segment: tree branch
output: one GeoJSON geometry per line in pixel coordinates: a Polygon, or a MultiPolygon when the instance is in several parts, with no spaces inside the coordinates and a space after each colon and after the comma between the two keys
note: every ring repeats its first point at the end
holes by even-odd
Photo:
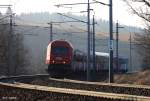
{"type": "Polygon", "coordinates": [[[150,6],[150,2],[149,2],[146,0],[142,0],[149,8],[150,6]]]}
{"type": "MultiPolygon", "coordinates": [[[[123,0],[126,1],[127,4],[134,13],[145,20],[149,22],[150,22],[150,19],[144,16],[142,16],[144,15],[138,12],[138,11],[133,8],[127,0],[123,0]]],[[[149,4],[146,0],[141,0],[144,2],[145,1],[149,4]]],[[[149,16],[150,16],[150,15],[146,15],[149,16]]],[[[133,0],[133,2],[134,2],[134,1],[133,0]]],[[[136,2],[136,1],[135,0],[135,2],[136,2]]],[[[138,0],[138,2],[139,2],[139,1],[138,0]]]]}

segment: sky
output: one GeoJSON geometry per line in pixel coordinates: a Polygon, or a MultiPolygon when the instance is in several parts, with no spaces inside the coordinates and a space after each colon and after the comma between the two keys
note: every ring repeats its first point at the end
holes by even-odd
{"type": "MultiPolygon", "coordinates": [[[[68,12],[73,14],[80,15],[84,15],[88,14],[86,12],[82,13],[79,13],[79,12],[88,10],[87,9],[87,5],[77,5],[71,6],[59,7],[59,8],[55,6],[54,5],[70,3],[76,3],[87,2],[87,0],[0,0],[0,5],[7,4],[12,4],[13,6],[12,8],[14,13],[18,14],[18,15],[22,13],[40,12],[46,12],[55,13],[59,12],[64,13],[68,13],[68,12]]],[[[141,19],[137,16],[131,13],[128,6],[121,0],[113,0],[113,19],[115,23],[118,20],[119,23],[132,26],[143,27],[143,24],[141,19]]],[[[91,4],[91,9],[95,10],[93,11],[91,11],[91,17],[94,13],[97,19],[101,18],[107,20],[108,20],[109,16],[109,10],[108,6],[106,6],[98,4],[91,4]]],[[[97,0],[108,4],[109,2],[109,0],[97,0]]],[[[4,8],[0,8],[1,13],[2,12],[5,12],[6,9],[4,8]]],[[[90,0],[90,2],[94,2],[91,0],[90,0]]]]}

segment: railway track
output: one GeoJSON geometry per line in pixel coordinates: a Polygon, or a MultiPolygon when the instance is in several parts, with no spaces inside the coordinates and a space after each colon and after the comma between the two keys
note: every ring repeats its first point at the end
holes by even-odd
{"type": "MultiPolygon", "coordinates": [[[[149,96],[150,98],[150,86],[138,85],[122,84],[106,83],[90,82],[83,81],[69,80],[66,79],[66,80],[57,79],[49,78],[48,83],[47,85],[50,86],[59,87],[66,88],[70,88],[79,89],[91,91],[104,92],[114,93],[123,94],[137,95],[142,96],[149,96]]],[[[34,84],[34,82],[31,83],[34,84]]]]}
{"type": "Polygon", "coordinates": [[[54,101],[150,101],[150,97],[138,96],[129,95],[125,94],[121,94],[105,93],[101,92],[87,91],[83,90],[69,89],[60,88],[52,87],[40,86],[27,84],[19,83],[14,84],[6,83],[0,83],[0,100],[5,100],[7,101],[11,99],[9,98],[13,98],[13,100],[18,101],[49,101],[47,100],[54,101]]]}
{"type": "Polygon", "coordinates": [[[22,75],[16,76],[12,76],[6,77],[8,76],[4,77],[0,77],[0,82],[10,83],[19,82],[30,82],[36,79],[47,79],[51,76],[48,74],[37,74],[33,75],[22,75]]]}
{"type": "MultiPolygon", "coordinates": [[[[7,84],[4,86],[10,86],[14,85],[18,87],[25,87],[27,90],[26,86],[32,86],[36,88],[43,88],[47,86],[51,88],[51,87],[54,88],[71,89],[78,92],[79,91],[86,91],[83,93],[87,93],[94,92],[90,94],[104,93],[103,98],[104,98],[109,95],[106,94],[112,94],[112,96],[116,95],[117,96],[119,96],[119,98],[112,98],[112,99],[118,99],[116,100],[110,100],[111,97],[108,98],[109,100],[102,100],[103,101],[117,101],[120,98],[120,100],[118,101],[134,101],[130,99],[135,99],[139,99],[135,101],[140,101],[140,98],[146,99],[144,98],[149,99],[149,100],[145,100],[145,101],[149,101],[150,101],[150,92],[150,86],[137,85],[119,84],[102,83],[94,82],[90,82],[80,81],[65,79],[59,79],[49,78],[51,77],[47,74],[39,74],[35,75],[27,75],[8,77],[4,77],[0,78],[0,82],[4,82],[1,84],[7,84]],[[21,83],[27,83],[31,85],[23,84],[21,83]],[[122,96],[123,94],[123,97],[121,99],[120,96],[122,96]],[[37,85],[41,85],[42,86],[37,86],[37,85]],[[129,98],[129,99],[125,99],[128,98],[129,98]]],[[[79,93],[77,94],[80,99],[80,97],[82,98],[79,93]]],[[[83,96],[89,97],[89,95],[83,95],[81,94],[83,96]]],[[[91,95],[90,98],[93,96],[95,95],[91,95]]],[[[0,86],[0,87],[4,87],[2,86],[0,86]]],[[[101,95],[100,99],[102,97],[101,95]]],[[[69,96],[71,95],[66,95],[69,96]]],[[[98,100],[93,100],[96,101],[98,100]]],[[[21,88],[23,89],[25,88],[21,88]]],[[[68,92],[67,90],[66,92],[68,92]]],[[[70,92],[69,94],[71,94],[70,92]]],[[[72,95],[74,95],[73,93],[72,95]]],[[[88,101],[90,101],[89,99],[88,101]]],[[[91,101],[93,101],[92,99],[91,101]]],[[[142,101],[144,100],[141,100],[142,101]]]]}

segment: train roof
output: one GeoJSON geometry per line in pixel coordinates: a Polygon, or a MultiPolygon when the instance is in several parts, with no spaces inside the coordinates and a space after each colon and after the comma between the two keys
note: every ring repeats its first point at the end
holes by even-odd
{"type": "MultiPolygon", "coordinates": [[[[97,52],[99,51],[95,52],[95,55],[98,56],[103,57],[107,57],[108,58],[109,57],[109,53],[103,52],[97,52]]],[[[87,55],[87,53],[77,49],[76,48],[74,52],[79,55],[79,54],[82,55],[87,55]]],[[[119,56],[120,59],[128,59],[128,57],[126,56],[119,56]]],[[[114,54],[114,58],[117,58],[115,56],[114,54]]]]}
{"type": "MultiPolygon", "coordinates": [[[[96,56],[109,57],[109,53],[101,52],[95,52],[95,54],[96,56]]],[[[87,55],[87,53],[77,49],[76,49],[73,51],[77,54],[83,55],[87,55]]]]}
{"type": "Polygon", "coordinates": [[[98,56],[109,57],[109,53],[101,52],[95,52],[95,55],[98,56]]]}
{"type": "Polygon", "coordinates": [[[73,49],[73,46],[71,42],[67,40],[63,39],[56,39],[52,41],[51,41],[48,46],[50,47],[51,45],[52,44],[56,42],[62,42],[60,41],[68,43],[73,49]]]}
{"type": "MultiPolygon", "coordinates": [[[[109,57],[109,53],[101,52],[95,52],[96,57],[97,56],[108,57],[109,57]]],[[[119,58],[126,59],[128,59],[128,57],[124,56],[119,56],[119,58]]],[[[116,56],[113,57],[116,58],[116,56]]]]}

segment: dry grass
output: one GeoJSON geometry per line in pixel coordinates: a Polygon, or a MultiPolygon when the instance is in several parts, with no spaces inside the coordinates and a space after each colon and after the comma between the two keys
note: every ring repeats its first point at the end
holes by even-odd
{"type": "Polygon", "coordinates": [[[120,83],[133,84],[146,85],[150,85],[150,70],[144,70],[146,71],[141,71],[136,73],[130,74],[122,74],[124,75],[119,74],[115,75],[115,77],[114,78],[116,83],[120,83]]]}

